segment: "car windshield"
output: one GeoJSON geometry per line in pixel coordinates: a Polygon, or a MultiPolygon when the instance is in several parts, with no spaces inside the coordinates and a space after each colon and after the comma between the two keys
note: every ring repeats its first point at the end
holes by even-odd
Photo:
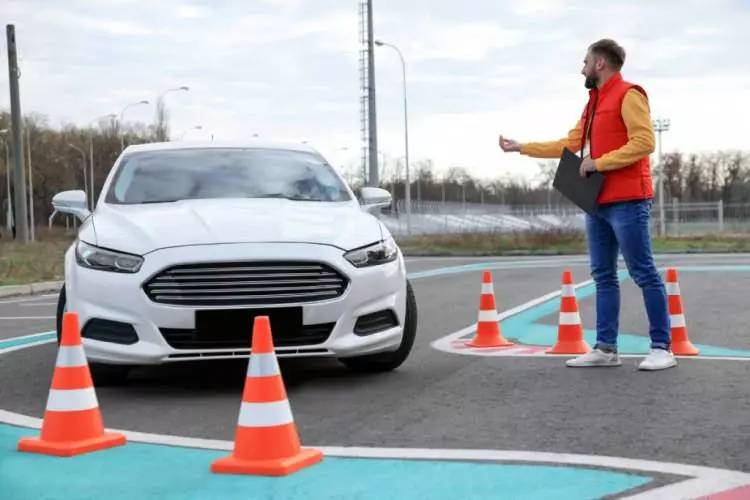
{"type": "Polygon", "coordinates": [[[351,200],[350,194],[339,178],[320,155],[305,152],[275,149],[206,148],[202,149],[169,150],[134,153],[125,157],[116,174],[107,196],[107,202],[115,204],[131,204],[162,203],[194,199],[233,198],[283,198],[300,201],[337,202],[351,200]]]}

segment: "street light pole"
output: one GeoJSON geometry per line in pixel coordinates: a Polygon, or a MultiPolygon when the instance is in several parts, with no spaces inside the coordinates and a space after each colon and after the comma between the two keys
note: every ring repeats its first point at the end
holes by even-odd
{"type": "MultiPolygon", "coordinates": [[[[129,104],[123,108],[119,114],[119,121],[121,128],[122,126],[125,111],[133,106],[149,104],[149,100],[143,100],[129,104]]],[[[125,149],[124,138],[124,131],[120,130],[121,134],[120,133],[121,145],[121,152],[125,149]]]]}
{"type": "Polygon", "coordinates": [[[202,125],[196,125],[192,127],[183,131],[179,136],[178,139],[179,140],[181,141],[188,132],[192,130],[202,130],[202,125]]]}
{"type": "Polygon", "coordinates": [[[93,210],[95,203],[95,186],[94,163],[94,148],[93,143],[94,133],[94,129],[92,125],[93,121],[100,123],[102,118],[107,118],[111,121],[117,118],[116,114],[113,113],[101,116],[89,123],[89,156],[90,182],[91,186],[90,193],[90,204],[93,210]]]}
{"type": "MultiPolygon", "coordinates": [[[[81,156],[81,166],[83,174],[84,186],[84,192],[86,195],[87,191],[86,158],[85,152],[83,150],[71,143],[67,143],[69,147],[77,151],[81,156]]],[[[90,207],[90,210],[93,210],[93,207],[90,207]]],[[[88,202],[88,197],[86,197],[86,198],[88,202]]]]}
{"type": "Polygon", "coordinates": [[[29,177],[28,181],[29,185],[29,205],[30,227],[29,229],[30,241],[35,242],[35,220],[34,201],[33,176],[31,156],[31,151],[30,138],[31,140],[30,128],[26,127],[26,145],[27,149],[28,171],[29,177]]]}
{"type": "Polygon", "coordinates": [[[657,160],[659,164],[658,193],[659,203],[659,230],[660,236],[664,237],[666,234],[666,229],[664,207],[664,167],[662,155],[662,132],[668,131],[670,127],[670,120],[660,118],[653,121],[654,130],[658,133],[658,156],[657,160]]]}
{"type": "Polygon", "coordinates": [[[412,232],[411,225],[411,192],[410,176],[409,153],[408,118],[407,84],[406,73],[406,67],[405,60],[399,48],[392,44],[384,42],[380,40],[375,40],[375,45],[379,46],[386,46],[395,50],[401,60],[402,70],[403,98],[404,116],[404,131],[405,153],[405,181],[406,183],[405,196],[407,227],[407,232],[410,236],[412,232]]]}
{"type": "Polygon", "coordinates": [[[157,96],[156,105],[156,112],[157,140],[162,141],[166,141],[169,139],[167,136],[168,129],[167,124],[167,118],[164,100],[167,93],[171,92],[182,91],[188,92],[191,89],[187,86],[181,86],[177,87],[166,89],[157,96]]]}

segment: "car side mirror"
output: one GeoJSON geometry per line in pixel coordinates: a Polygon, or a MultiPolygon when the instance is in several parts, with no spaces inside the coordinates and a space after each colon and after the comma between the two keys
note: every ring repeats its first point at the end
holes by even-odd
{"type": "Polygon", "coordinates": [[[91,215],[87,205],[86,195],[84,191],[80,190],[72,190],[58,193],[52,198],[52,205],[55,212],[68,214],[76,216],[79,220],[83,221],[91,215]]]}
{"type": "Polygon", "coordinates": [[[362,209],[369,212],[382,208],[390,206],[392,203],[392,198],[390,193],[386,190],[379,188],[367,187],[363,187],[360,193],[362,209]]]}

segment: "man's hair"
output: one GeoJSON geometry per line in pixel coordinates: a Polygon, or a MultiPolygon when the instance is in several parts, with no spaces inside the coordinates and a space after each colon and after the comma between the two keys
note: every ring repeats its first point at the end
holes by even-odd
{"type": "Polygon", "coordinates": [[[603,57],[612,69],[619,71],[624,64],[626,55],[624,48],[612,39],[602,39],[590,45],[589,50],[592,54],[603,57]]]}

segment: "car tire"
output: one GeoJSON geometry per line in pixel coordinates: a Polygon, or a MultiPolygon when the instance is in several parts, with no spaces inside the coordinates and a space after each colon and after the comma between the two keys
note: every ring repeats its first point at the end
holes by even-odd
{"type": "Polygon", "coordinates": [[[60,344],[62,331],[62,327],[63,317],[66,310],[66,291],[64,283],[59,293],[56,314],[56,327],[57,341],[58,345],[60,344]]]}
{"type": "MultiPolygon", "coordinates": [[[[119,385],[125,382],[132,367],[128,365],[110,365],[98,363],[89,363],[89,368],[95,385],[100,386],[115,385],[119,385]]],[[[59,294],[56,315],[56,325],[57,343],[60,344],[62,331],[62,324],[67,302],[65,285],[63,284],[59,294]]]]}
{"type": "Polygon", "coordinates": [[[121,385],[125,383],[132,368],[130,365],[120,365],[96,363],[88,363],[95,386],[112,386],[121,385]]]}
{"type": "Polygon", "coordinates": [[[407,358],[413,346],[416,335],[417,325],[417,307],[416,300],[411,285],[407,280],[406,309],[403,336],[399,348],[395,351],[338,359],[345,365],[352,370],[362,372],[371,372],[369,373],[392,371],[401,365],[407,358]]]}

